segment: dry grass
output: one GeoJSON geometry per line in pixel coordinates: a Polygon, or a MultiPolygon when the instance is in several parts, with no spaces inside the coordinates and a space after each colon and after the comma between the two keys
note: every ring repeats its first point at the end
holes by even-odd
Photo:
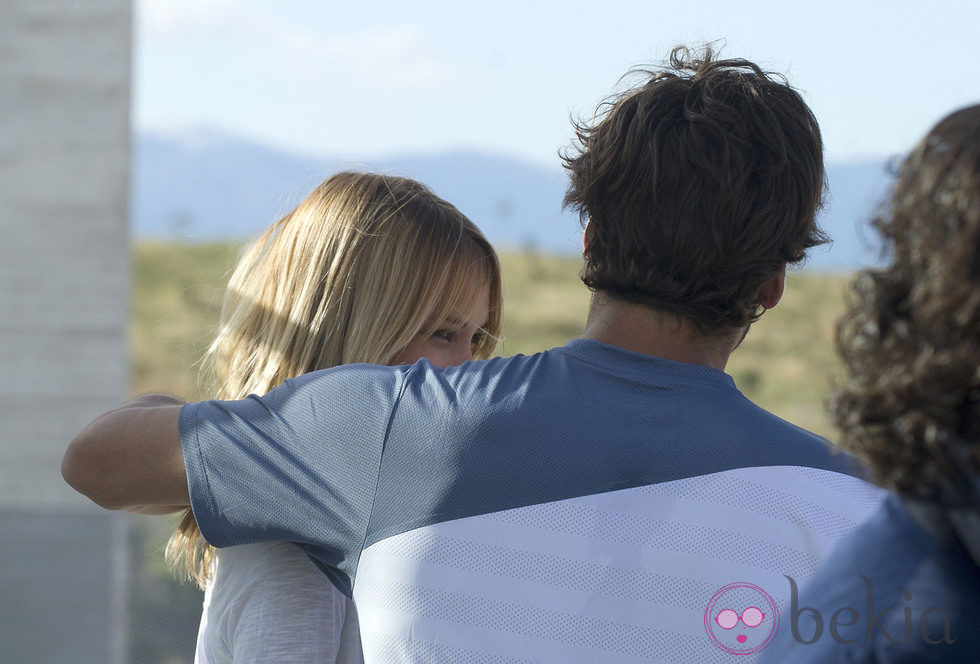
{"type": "MultiPolygon", "coordinates": [[[[190,246],[176,244],[142,243],[134,248],[135,266],[133,317],[131,329],[132,393],[167,391],[194,400],[208,396],[198,377],[199,362],[213,336],[225,284],[238,255],[239,247],[225,244],[190,246]]],[[[745,395],[785,419],[833,439],[835,435],[823,412],[823,405],[832,376],[838,367],[832,344],[834,324],[843,307],[844,276],[790,273],[783,302],[756,324],[727,367],[745,395]]],[[[507,253],[501,256],[504,273],[505,314],[500,355],[527,354],[564,343],[583,331],[589,294],[578,280],[579,260],[526,253],[507,253]]]]}

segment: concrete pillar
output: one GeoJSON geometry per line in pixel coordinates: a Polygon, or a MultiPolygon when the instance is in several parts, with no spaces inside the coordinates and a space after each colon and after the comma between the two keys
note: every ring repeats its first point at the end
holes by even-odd
{"type": "Polygon", "coordinates": [[[132,10],[130,0],[4,0],[0,5],[0,615],[0,662],[125,662],[126,521],[121,515],[99,511],[65,485],[60,475],[60,458],[71,436],[93,416],[122,402],[127,392],[127,346],[129,271],[127,211],[132,10]]]}

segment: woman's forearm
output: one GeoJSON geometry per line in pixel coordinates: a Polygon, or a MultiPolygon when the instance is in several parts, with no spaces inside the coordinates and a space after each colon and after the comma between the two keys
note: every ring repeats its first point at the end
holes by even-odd
{"type": "Polygon", "coordinates": [[[106,509],[139,509],[163,506],[173,507],[190,505],[178,430],[179,411],[184,402],[169,395],[156,394],[140,397],[94,419],[72,441],[65,453],[62,464],[62,476],[76,490],[106,509]]]}

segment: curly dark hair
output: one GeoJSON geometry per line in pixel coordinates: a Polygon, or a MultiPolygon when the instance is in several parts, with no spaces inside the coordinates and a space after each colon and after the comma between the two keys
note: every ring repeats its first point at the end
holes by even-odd
{"type": "Polygon", "coordinates": [[[882,238],[888,266],[859,273],[849,308],[838,329],[838,345],[849,375],[833,394],[828,405],[843,434],[842,446],[867,459],[880,483],[901,492],[929,499],[960,495],[969,478],[980,470],[980,104],[949,114],[929,132],[901,166],[890,199],[872,222],[882,238]]]}
{"type": "Polygon", "coordinates": [[[562,158],[571,180],[564,204],[578,211],[589,235],[582,280],[590,289],[689,318],[703,331],[721,331],[750,324],[763,313],[757,290],[786,265],[803,261],[807,249],[829,241],[814,222],[825,186],[821,135],[815,118],[799,94],[781,77],[742,59],[715,60],[709,46],[698,54],[677,46],[670,55],[669,65],[658,70],[634,69],[626,76],[643,76],[642,83],[602,103],[592,123],[575,123],[577,142],[562,158]]]}

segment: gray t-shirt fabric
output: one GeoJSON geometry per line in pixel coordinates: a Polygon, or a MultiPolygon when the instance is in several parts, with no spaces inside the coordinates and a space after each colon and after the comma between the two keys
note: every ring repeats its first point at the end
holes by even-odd
{"type": "Polygon", "coordinates": [[[441,370],[422,360],[408,367],[348,365],[297,377],[263,396],[240,401],[191,403],[181,410],[180,431],[194,512],[205,538],[217,547],[268,540],[297,542],[334,584],[357,603],[367,661],[607,661],[613,652],[618,661],[723,661],[744,644],[722,644],[702,626],[705,603],[725,580],[775,584],[787,571],[806,579],[842,536],[866,518],[880,499],[853,461],[820,438],[766,412],[745,398],[724,371],[642,355],[599,342],[581,339],[536,355],[495,358],[441,370]]]}

